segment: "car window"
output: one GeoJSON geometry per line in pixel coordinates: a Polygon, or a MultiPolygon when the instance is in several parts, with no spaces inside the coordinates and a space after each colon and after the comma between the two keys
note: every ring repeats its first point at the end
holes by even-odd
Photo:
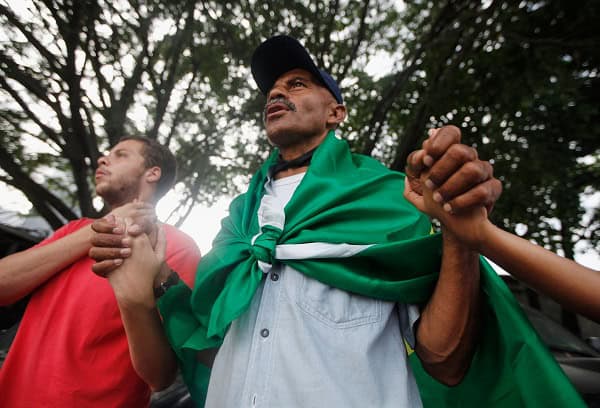
{"type": "Polygon", "coordinates": [[[592,347],[576,336],[567,330],[559,324],[537,310],[522,305],[523,309],[525,313],[543,341],[550,349],[566,352],[575,353],[585,356],[600,356],[600,353],[596,352],[592,347]]]}

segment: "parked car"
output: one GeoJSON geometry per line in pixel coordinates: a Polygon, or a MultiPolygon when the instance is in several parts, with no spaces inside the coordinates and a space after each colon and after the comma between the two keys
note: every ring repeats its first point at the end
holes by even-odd
{"type": "Polygon", "coordinates": [[[548,347],[563,370],[574,386],[591,408],[600,408],[600,352],[584,341],[567,330],[562,326],[542,313],[532,308],[522,305],[523,309],[542,340],[548,347]]]}
{"type": "Polygon", "coordinates": [[[163,391],[153,393],[150,404],[150,408],[194,408],[197,406],[191,398],[190,394],[186,386],[183,382],[181,376],[178,376],[175,382],[169,387],[163,391]]]}

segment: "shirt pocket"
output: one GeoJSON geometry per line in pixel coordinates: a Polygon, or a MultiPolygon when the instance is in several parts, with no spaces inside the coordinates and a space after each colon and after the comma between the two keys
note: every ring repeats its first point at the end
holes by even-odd
{"type": "Polygon", "coordinates": [[[303,312],[315,318],[327,326],[335,328],[347,328],[379,322],[382,318],[382,301],[347,292],[325,284],[301,274],[301,277],[296,298],[297,305],[303,312]]]}

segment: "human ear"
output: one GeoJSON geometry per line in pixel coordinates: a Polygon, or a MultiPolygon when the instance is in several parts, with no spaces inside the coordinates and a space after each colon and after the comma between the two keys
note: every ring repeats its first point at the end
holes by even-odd
{"type": "Polygon", "coordinates": [[[345,105],[340,104],[336,103],[332,103],[330,106],[328,118],[327,123],[328,128],[337,128],[339,124],[340,124],[345,120],[347,112],[345,105]]]}
{"type": "Polygon", "coordinates": [[[157,166],[154,166],[147,169],[145,174],[146,180],[150,183],[156,183],[160,180],[162,173],[161,168],[157,166]]]}

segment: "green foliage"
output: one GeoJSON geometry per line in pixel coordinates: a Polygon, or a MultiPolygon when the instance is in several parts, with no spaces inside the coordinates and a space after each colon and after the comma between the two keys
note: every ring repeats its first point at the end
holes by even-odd
{"type": "Polygon", "coordinates": [[[465,143],[476,145],[482,157],[491,160],[506,189],[492,216],[509,231],[518,228],[528,238],[572,257],[575,243],[582,240],[599,250],[598,208],[584,210],[578,198],[599,191],[599,54],[597,25],[600,17],[599,2],[470,1],[402,2],[387,0],[351,0],[264,2],[254,1],[180,1],[32,0],[17,8],[0,3],[0,90],[0,153],[5,152],[0,180],[21,189],[54,227],[79,214],[94,216],[92,178],[98,156],[124,134],[143,133],[168,145],[178,155],[182,219],[196,202],[211,202],[221,194],[232,193],[260,164],[271,148],[262,133],[262,108],[265,101],[253,82],[248,66],[253,49],[262,39],[277,33],[289,33],[301,39],[319,63],[341,82],[350,116],[341,130],[355,150],[375,156],[393,168],[401,170],[408,154],[425,138],[427,128],[452,123],[461,126],[465,143]],[[48,147],[41,153],[23,147],[32,137],[48,147]],[[390,62],[385,70],[373,66],[372,61],[390,62]],[[51,178],[43,177],[49,168],[55,169],[51,178]]]}

